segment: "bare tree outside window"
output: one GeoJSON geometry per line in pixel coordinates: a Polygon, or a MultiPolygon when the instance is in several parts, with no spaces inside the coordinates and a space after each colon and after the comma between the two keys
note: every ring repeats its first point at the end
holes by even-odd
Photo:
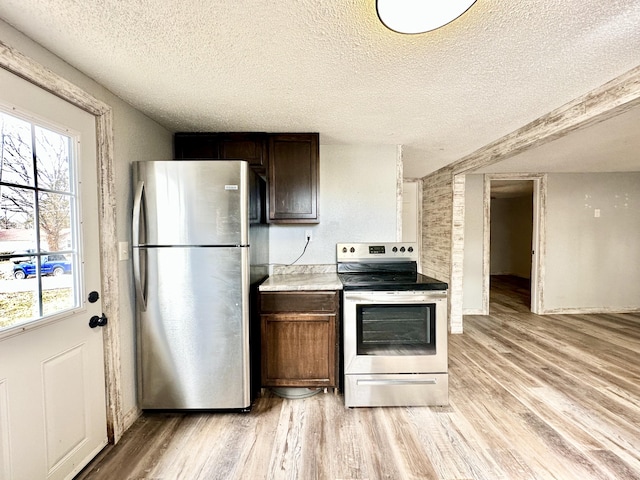
{"type": "Polygon", "coordinates": [[[73,178],[71,137],[0,111],[0,329],[36,319],[74,307],[77,303],[72,265],[77,257],[74,236],[76,209],[75,179],[73,178]],[[64,277],[68,278],[53,279],[48,276],[64,277]],[[20,286],[16,280],[24,280],[20,286]]]}
{"type": "Polygon", "coordinates": [[[36,144],[37,176],[39,188],[51,190],[47,193],[41,193],[39,199],[39,212],[40,230],[45,236],[49,251],[57,251],[66,249],[62,242],[62,234],[69,231],[70,223],[70,196],[52,192],[70,192],[69,163],[69,138],[40,128],[36,128],[36,144]]]}

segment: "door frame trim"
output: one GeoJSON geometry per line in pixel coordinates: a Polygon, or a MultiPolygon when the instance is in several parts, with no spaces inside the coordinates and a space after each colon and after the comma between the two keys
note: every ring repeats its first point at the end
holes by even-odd
{"type": "Polygon", "coordinates": [[[42,65],[0,41],[0,67],[20,77],[83,110],[93,115],[96,121],[97,161],[99,196],[99,245],[101,257],[101,282],[103,310],[109,321],[103,329],[103,335],[105,366],[105,383],[107,398],[107,430],[109,442],[116,444],[124,432],[124,418],[122,408],[120,349],[120,314],[117,300],[119,289],[115,204],[115,192],[113,144],[113,113],[111,107],[42,65]]]}
{"type": "Polygon", "coordinates": [[[535,314],[543,314],[545,244],[546,192],[547,178],[546,174],[528,173],[519,174],[505,173],[503,174],[484,174],[483,212],[483,236],[482,315],[489,315],[490,277],[490,258],[491,184],[492,180],[510,180],[533,181],[533,214],[531,284],[531,311],[535,314]]]}

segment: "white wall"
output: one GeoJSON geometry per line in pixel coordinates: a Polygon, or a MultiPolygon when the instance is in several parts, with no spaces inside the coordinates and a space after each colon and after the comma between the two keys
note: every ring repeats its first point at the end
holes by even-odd
{"type": "Polygon", "coordinates": [[[403,242],[412,242],[416,244],[416,249],[418,256],[418,272],[422,273],[421,257],[422,237],[421,227],[422,225],[422,182],[419,180],[405,180],[402,185],[402,201],[401,224],[401,236],[399,240],[403,242]]]}
{"type": "Polygon", "coordinates": [[[404,242],[414,242],[419,243],[418,227],[422,224],[419,220],[418,204],[419,182],[411,181],[403,181],[402,204],[402,233],[401,240],[404,242]]]}
{"type": "MultiPolygon", "coordinates": [[[[130,163],[135,160],[172,159],[172,134],[89,78],[5,23],[0,20],[0,40],[25,55],[30,57],[112,107],[113,111],[113,130],[114,142],[117,234],[118,240],[130,242],[130,213],[132,208],[130,182],[130,163]]],[[[122,364],[122,404],[125,415],[136,410],[135,353],[135,333],[133,292],[130,261],[122,261],[120,265],[120,292],[116,300],[119,304],[121,317],[121,349],[120,356],[122,364]]]]}
{"type": "Polygon", "coordinates": [[[621,311],[640,308],[640,173],[613,173],[609,174],[548,174],[547,223],[545,270],[544,311],[621,311]],[[594,214],[596,209],[600,209],[600,217],[596,218],[594,214]]]}
{"type": "Polygon", "coordinates": [[[396,166],[397,162],[397,148],[393,146],[364,146],[320,145],[320,177],[319,204],[320,223],[315,225],[271,225],[270,230],[270,260],[272,265],[290,264],[302,253],[305,243],[305,230],[311,230],[313,239],[304,255],[296,264],[300,265],[315,264],[336,264],[336,242],[396,242],[397,220],[396,192],[397,188],[396,166]]]}
{"type": "Polygon", "coordinates": [[[484,175],[466,175],[465,184],[465,218],[464,241],[463,310],[465,314],[482,313],[483,244],[484,240],[483,231],[483,215],[484,175]]]}

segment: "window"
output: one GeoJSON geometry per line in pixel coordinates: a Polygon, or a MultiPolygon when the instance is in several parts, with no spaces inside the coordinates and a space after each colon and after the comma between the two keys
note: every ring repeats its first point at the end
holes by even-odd
{"type": "Polygon", "coordinates": [[[77,235],[77,194],[73,138],[51,128],[0,110],[0,330],[54,315],[79,306],[77,261],[79,257],[77,235]]]}

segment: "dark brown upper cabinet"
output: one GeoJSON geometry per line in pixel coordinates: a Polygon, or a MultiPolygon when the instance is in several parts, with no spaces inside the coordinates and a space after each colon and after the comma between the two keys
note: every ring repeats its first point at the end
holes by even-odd
{"type": "Polygon", "coordinates": [[[247,160],[252,169],[261,175],[266,177],[267,171],[267,135],[263,133],[202,133],[176,133],[174,139],[174,150],[176,159],[242,159],[247,160]]]}
{"type": "Polygon", "coordinates": [[[268,153],[269,157],[268,174],[269,202],[269,222],[274,223],[319,223],[318,204],[319,154],[319,135],[315,133],[303,134],[269,134],[268,153]]]}
{"type": "Polygon", "coordinates": [[[319,166],[319,133],[297,133],[275,134],[257,132],[225,133],[186,132],[174,134],[174,154],[176,159],[210,159],[214,160],[233,159],[244,159],[248,161],[251,168],[268,181],[268,222],[283,224],[319,223],[318,204],[319,166]]]}

